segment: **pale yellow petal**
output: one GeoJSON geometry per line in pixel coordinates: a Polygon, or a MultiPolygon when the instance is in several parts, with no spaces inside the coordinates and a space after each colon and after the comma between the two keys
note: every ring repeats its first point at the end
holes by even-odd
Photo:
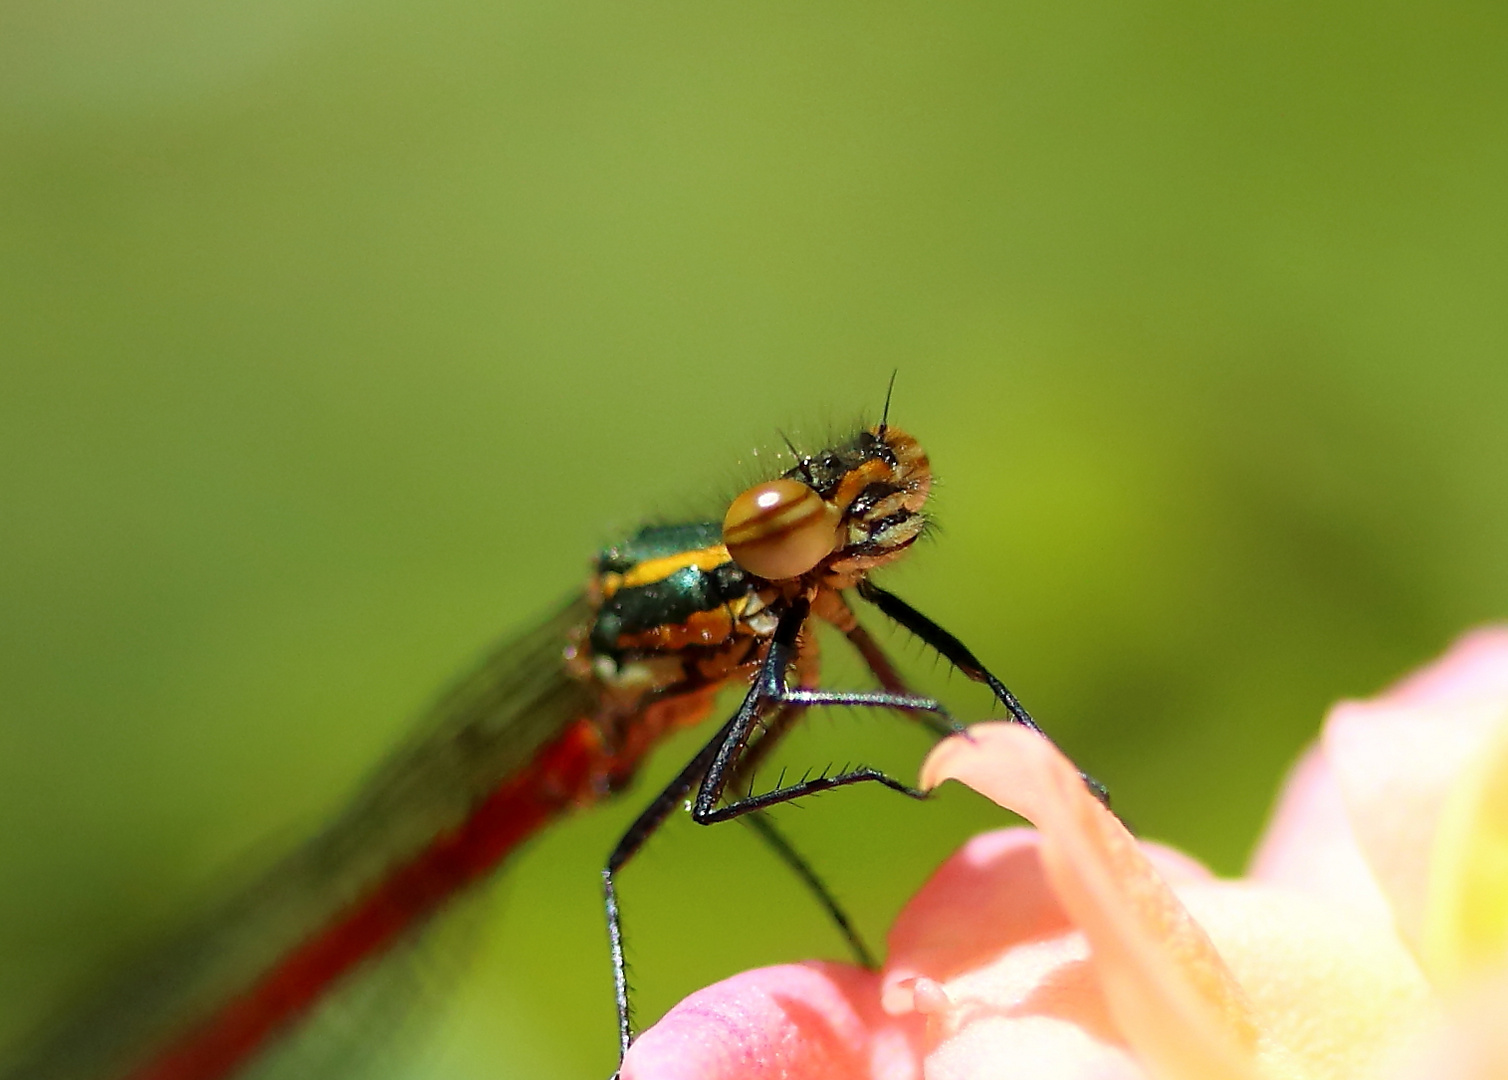
{"type": "Polygon", "coordinates": [[[1244,990],[1261,1034],[1257,1056],[1261,1074],[1269,1080],[1354,1080],[1374,1076],[1404,1042],[1426,1027],[1435,1018],[1434,993],[1411,953],[1387,925],[1283,888],[1247,882],[1211,882],[1180,885],[1175,889],[1244,990]]]}
{"type": "Polygon", "coordinates": [[[1508,964],[1508,724],[1500,723],[1493,739],[1479,757],[1464,769],[1441,810],[1431,858],[1422,954],[1429,971],[1443,984],[1455,983],[1486,970],[1508,964]]]}
{"type": "Polygon", "coordinates": [[[1502,720],[1502,703],[1492,702],[1444,707],[1346,703],[1332,710],[1323,735],[1323,748],[1339,785],[1358,844],[1391,907],[1399,934],[1422,956],[1425,915],[1436,834],[1444,806],[1466,770],[1484,754],[1502,720]]]}

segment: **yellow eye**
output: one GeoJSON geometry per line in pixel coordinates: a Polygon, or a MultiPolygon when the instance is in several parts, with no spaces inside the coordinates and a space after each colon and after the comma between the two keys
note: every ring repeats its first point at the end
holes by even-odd
{"type": "Polygon", "coordinates": [[[773,580],[797,577],[809,571],[837,546],[836,516],[813,489],[795,480],[783,478],[760,484],[743,492],[730,505],[723,523],[723,541],[735,562],[754,575],[773,580]]]}

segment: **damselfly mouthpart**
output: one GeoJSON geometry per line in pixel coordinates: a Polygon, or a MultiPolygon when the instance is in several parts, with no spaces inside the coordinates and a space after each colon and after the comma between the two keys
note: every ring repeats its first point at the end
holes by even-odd
{"type": "Polygon", "coordinates": [[[26,1047],[3,1075],[14,1080],[216,1080],[234,1075],[307,1017],[333,989],[419,927],[551,821],[620,791],[667,734],[707,719],[719,689],[739,682],[749,686],[738,708],[632,824],[608,856],[602,875],[621,1059],[633,1039],[616,876],[650,837],[683,803],[700,825],[746,818],[832,914],[862,962],[872,962],[839,908],[762,811],[809,794],[869,781],[918,799],[921,793],[873,768],[861,767],[739,796],[750,776],[808,708],[838,706],[899,710],[942,735],[960,729],[938,701],[912,693],[854,612],[853,599],[872,606],[992,692],[1016,722],[1038,730],[1027,711],[959,640],[870,578],[873,572],[901,558],[922,534],[932,477],[929,459],[914,437],[882,422],[816,454],[798,454],[796,466],[732,499],[723,520],[646,527],[598,554],[585,592],[535,630],[493,652],[436,704],[417,735],[371,778],[333,824],[165,953],[141,979],[101,996],[98,1004],[26,1047]],[[814,632],[818,622],[841,632],[877,680],[880,690],[836,692],[819,688],[814,632]]]}

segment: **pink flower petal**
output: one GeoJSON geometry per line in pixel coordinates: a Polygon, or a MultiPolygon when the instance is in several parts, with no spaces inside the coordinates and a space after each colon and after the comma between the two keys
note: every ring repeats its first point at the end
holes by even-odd
{"type": "Polygon", "coordinates": [[[1133,1080],[1150,1080],[1148,1073],[1126,1050],[1099,1042],[1076,1025],[1044,1017],[1007,1018],[986,1016],[973,1021],[926,1058],[926,1080],[1133,1080]]]}
{"type": "Polygon", "coordinates": [[[743,973],[688,996],[634,1042],[625,1061],[622,1080],[800,1080],[807,1077],[825,1080],[919,1080],[923,1023],[920,1017],[888,1018],[879,1007],[878,975],[845,965],[815,962],[773,967],[743,973]]]}
{"type": "Polygon", "coordinates": [[[1290,772],[1264,836],[1252,858],[1247,876],[1259,881],[1287,888],[1342,908],[1381,927],[1392,927],[1392,911],[1360,849],[1341,792],[1328,762],[1318,748],[1311,748],[1290,772]]]}
{"type": "Polygon", "coordinates": [[[1067,932],[1072,926],[1041,870],[1038,833],[1021,827],[983,834],[970,840],[932,875],[899,915],[888,936],[889,955],[883,989],[892,1012],[907,1008],[908,980],[922,976],[942,983],[1021,942],[1067,932]]]}
{"type": "MultiPolygon", "coordinates": [[[[928,1080],[1019,1076],[1146,1080],[1145,1070],[1135,1061],[1115,1028],[1090,961],[1085,937],[1073,928],[1044,872],[1038,832],[1016,827],[972,838],[930,878],[899,916],[889,936],[890,956],[883,979],[882,1000],[891,1014],[920,1013],[929,1020],[928,1080]]],[[[1179,856],[1169,860],[1185,877],[1200,877],[1202,869],[1179,856]]]]}
{"type": "Polygon", "coordinates": [[[1337,781],[1361,852],[1391,906],[1399,933],[1416,949],[1420,946],[1426,909],[1431,853],[1441,812],[1452,787],[1467,765],[1484,751],[1506,714],[1502,703],[1454,704],[1449,707],[1404,707],[1385,704],[1346,703],[1336,707],[1329,716],[1321,741],[1337,781]]]}
{"type": "Polygon", "coordinates": [[[1360,918],[1379,919],[1381,903],[1398,932],[1417,953],[1421,952],[1432,857],[1440,815],[1451,790],[1470,763],[1484,752],[1495,732],[1508,720],[1508,627],[1490,627],[1466,634],[1442,657],[1371,701],[1341,703],[1330,712],[1320,743],[1295,767],[1252,863],[1252,875],[1343,906],[1360,918]]]}
{"type": "MultiPolygon", "coordinates": [[[[968,841],[934,873],[900,913],[888,936],[889,954],[882,991],[888,1011],[899,1012],[911,1008],[910,983],[919,977],[942,983],[977,968],[1018,945],[1066,934],[1075,929],[1044,873],[1040,854],[1041,834],[1032,829],[1012,828],[979,835],[968,841]]],[[[1143,851],[1165,879],[1190,882],[1211,880],[1210,871],[1188,856],[1157,844],[1143,844],[1143,851]]]]}
{"type": "Polygon", "coordinates": [[[1490,700],[1508,701],[1508,625],[1481,627],[1460,637],[1443,656],[1427,667],[1406,677],[1379,696],[1376,703],[1409,707],[1446,707],[1490,700]]]}
{"type": "Polygon", "coordinates": [[[930,788],[948,777],[960,780],[1036,824],[1043,834],[1040,849],[1043,868],[1061,905],[1088,940],[1095,971],[1114,1023],[1140,1057],[1162,1076],[1203,1080],[1251,1075],[1248,1063],[1257,1036],[1244,996],[1207,937],[1186,912],[1121,823],[1087,793],[1075,768],[1045,739],[1015,724],[984,724],[939,744],[923,766],[922,785],[930,788]]]}
{"type": "Polygon", "coordinates": [[[1100,987],[1089,968],[1086,941],[1072,926],[1045,873],[1040,853],[1041,835],[1029,829],[1007,829],[973,838],[935,873],[900,914],[889,936],[890,953],[880,991],[885,1010],[893,1015],[917,1011],[931,1018],[929,1034],[934,1043],[952,1039],[982,1019],[1008,1024],[994,1033],[996,1038],[1018,1044],[1025,1035],[1013,1029],[1024,1023],[1049,1041],[1053,1055],[1071,1051],[1067,1043],[1036,1021],[1050,1019],[1066,1023],[1087,1041],[1124,1047],[1109,1017],[1100,987]]]}

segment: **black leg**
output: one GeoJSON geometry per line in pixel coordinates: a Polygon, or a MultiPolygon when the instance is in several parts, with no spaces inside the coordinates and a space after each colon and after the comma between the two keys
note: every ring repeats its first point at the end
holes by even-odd
{"type": "Polygon", "coordinates": [[[783,615],[750,688],[736,712],[638,817],[614,847],[602,872],[605,911],[613,970],[619,1034],[619,1067],[633,1038],[620,910],[614,876],[627,864],[649,838],[684,801],[693,787],[700,785],[699,800],[707,789],[706,777],[717,772],[719,793],[737,766],[738,755],[747,744],[764,711],[779,706],[785,687],[785,672],[794,657],[797,637],[808,615],[810,606],[799,600],[783,615]]]}
{"type": "MultiPolygon", "coordinates": [[[[860,625],[855,622],[844,631],[846,637],[853,646],[883,689],[892,693],[914,696],[874,638],[860,625]]],[[[943,722],[934,714],[924,713],[917,718],[936,735],[944,737],[961,732],[964,728],[955,722],[950,724],[943,722]]]]}
{"type": "MultiPolygon", "coordinates": [[[[729,778],[736,770],[736,756],[729,752],[731,739],[720,748],[702,780],[692,807],[692,818],[700,824],[712,824],[807,795],[866,781],[877,782],[896,791],[920,799],[926,795],[876,770],[863,767],[834,775],[812,778],[759,795],[732,801],[719,807],[729,778]]],[[[952,719],[941,705],[930,699],[886,692],[831,692],[785,689],[783,685],[776,688],[772,702],[783,705],[798,705],[805,708],[843,706],[893,709],[937,716],[952,726],[952,719]]]]}
{"type": "Polygon", "coordinates": [[[781,708],[771,719],[760,722],[758,735],[752,737],[738,759],[737,764],[727,785],[728,790],[738,791],[752,783],[752,778],[778,744],[792,730],[804,711],[801,707],[790,706],[781,708]]]}
{"type": "MultiPolygon", "coordinates": [[[[620,1064],[633,1038],[620,909],[614,878],[695,787],[697,792],[692,809],[692,819],[703,825],[734,819],[803,796],[863,782],[875,782],[913,798],[924,799],[926,794],[866,766],[834,775],[825,775],[719,806],[730,781],[739,775],[742,756],[764,715],[773,709],[848,706],[894,709],[937,718],[951,731],[959,727],[937,702],[914,695],[888,692],[840,693],[788,689],[785,675],[796,654],[796,639],[809,614],[809,605],[798,599],[782,617],[749,690],[736,712],[638,817],[615,846],[602,873],[619,1028],[620,1064]]],[[[829,908],[843,927],[846,922],[834,905],[829,908]]],[[[829,894],[817,883],[824,903],[829,894]]]]}
{"type": "Polygon", "coordinates": [[[981,663],[960,640],[895,595],[865,580],[856,587],[860,597],[876,606],[888,617],[913,633],[969,678],[987,685],[1016,722],[1040,733],[1041,729],[1011,691],[981,663]]]}
{"type": "MultiPolygon", "coordinates": [[[[878,607],[886,616],[913,633],[969,678],[987,685],[1015,721],[1046,738],[1045,734],[1012,692],[978,660],[972,652],[957,638],[897,596],[866,580],[858,583],[857,592],[862,598],[878,607]]],[[[1108,790],[1090,775],[1080,771],[1080,775],[1091,792],[1105,805],[1109,806],[1108,790]]]]}
{"type": "Polygon", "coordinates": [[[619,1068],[632,1038],[631,1014],[623,943],[621,914],[613,877],[637,852],[647,840],[683,802],[705,773],[711,759],[733,726],[736,716],[698,753],[636,819],[615,846],[602,873],[606,919],[608,928],[619,1036],[619,1068]]]}
{"type": "Polygon", "coordinates": [[[739,819],[756,833],[806,885],[839,929],[857,962],[868,970],[877,970],[877,964],[873,955],[835,897],[805,859],[776,827],[767,814],[751,813],[739,819]]]}
{"type": "MultiPolygon", "coordinates": [[[[800,854],[766,814],[754,813],[740,818],[786,865],[808,889],[836,926],[857,962],[873,971],[876,967],[873,955],[836,898],[804,856],[800,854]]],[[[781,709],[773,719],[763,724],[763,733],[751,742],[739,759],[729,787],[733,791],[743,790],[770,752],[798,721],[805,709],[798,706],[788,706],[781,709]]]]}
{"type": "MultiPolygon", "coordinates": [[[[872,970],[877,969],[874,955],[834,895],[809,862],[777,827],[769,814],[755,812],[737,819],[751,828],[805,885],[835,925],[858,964],[872,970]]],[[[752,796],[752,778],[775,747],[794,727],[804,713],[804,707],[788,704],[769,720],[761,723],[761,732],[753,738],[740,756],[727,789],[752,796]]],[[[846,635],[884,689],[893,693],[910,695],[910,691],[878,645],[854,619],[846,606],[842,610],[848,617],[841,625],[847,625],[846,635]]],[[[950,727],[929,714],[922,714],[922,718],[934,733],[944,737],[962,727],[950,727]]],[[[813,689],[812,683],[803,681],[802,689],[813,689]]]]}

